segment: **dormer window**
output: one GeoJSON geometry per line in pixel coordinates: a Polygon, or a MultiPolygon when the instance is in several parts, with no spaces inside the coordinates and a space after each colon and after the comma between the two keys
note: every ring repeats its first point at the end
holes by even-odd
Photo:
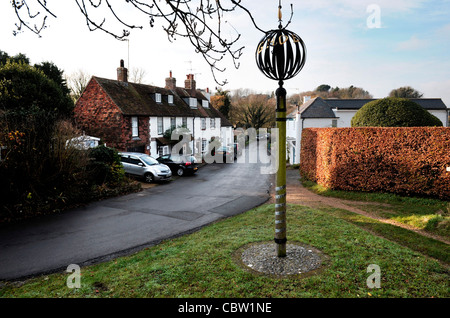
{"type": "Polygon", "coordinates": [[[161,103],[161,94],[159,93],[155,93],[155,100],[157,103],[161,103]]]}
{"type": "Polygon", "coordinates": [[[202,100],[202,107],[205,108],[209,108],[209,104],[208,100],[202,100]]]}
{"type": "Polygon", "coordinates": [[[169,104],[173,104],[173,95],[168,95],[168,102],[169,104]]]}
{"type": "Polygon", "coordinates": [[[192,108],[197,108],[197,99],[195,98],[190,97],[189,100],[189,106],[192,108]]]}

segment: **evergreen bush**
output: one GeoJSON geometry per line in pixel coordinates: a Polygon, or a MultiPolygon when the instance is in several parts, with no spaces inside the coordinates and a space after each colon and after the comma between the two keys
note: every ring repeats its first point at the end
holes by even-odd
{"type": "Polygon", "coordinates": [[[413,127],[436,126],[443,126],[441,121],[418,104],[406,98],[397,98],[390,97],[373,101],[372,101],[364,105],[354,116],[351,121],[351,127],[413,127]]]}
{"type": "Polygon", "coordinates": [[[88,175],[89,178],[94,185],[101,185],[105,183],[112,185],[117,185],[121,183],[125,178],[125,174],[118,153],[115,149],[101,145],[91,149],[89,151],[90,162],[87,167],[88,175]]]}

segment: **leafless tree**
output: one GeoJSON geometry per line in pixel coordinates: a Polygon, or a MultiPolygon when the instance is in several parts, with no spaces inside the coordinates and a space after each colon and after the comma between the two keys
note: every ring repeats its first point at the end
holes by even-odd
{"type": "Polygon", "coordinates": [[[72,99],[76,102],[83,92],[87,85],[91,77],[91,76],[84,71],[83,70],[79,70],[66,77],[66,81],[70,90],[71,90],[71,95],[72,99]]]}
{"type": "MultiPolygon", "coordinates": [[[[231,57],[235,67],[239,67],[238,61],[242,54],[243,47],[236,44],[241,36],[238,32],[230,38],[226,38],[222,31],[227,21],[227,17],[235,11],[240,10],[245,12],[258,30],[263,31],[257,27],[249,10],[241,4],[242,0],[152,0],[148,1],[128,0],[119,2],[110,0],[74,0],[84,18],[87,26],[92,31],[99,30],[103,31],[119,40],[125,40],[133,29],[143,29],[143,25],[128,21],[135,21],[142,17],[150,27],[154,27],[157,21],[161,23],[168,36],[168,40],[172,42],[178,37],[187,38],[194,47],[196,52],[200,53],[209,65],[215,80],[220,85],[225,85],[227,81],[218,82],[215,73],[217,71],[223,72],[226,68],[221,68],[218,63],[227,55],[231,57]],[[113,24],[120,26],[120,32],[113,24]]],[[[18,20],[14,34],[18,34],[26,29],[40,36],[48,25],[48,19],[58,18],[46,0],[11,0],[12,7],[18,20]]]]}
{"type": "Polygon", "coordinates": [[[130,81],[134,83],[142,84],[146,75],[146,71],[145,70],[141,68],[133,67],[132,69],[131,67],[130,81]]]}
{"type": "Polygon", "coordinates": [[[254,94],[239,98],[234,105],[234,109],[231,120],[235,124],[239,127],[252,128],[258,129],[264,127],[273,127],[275,123],[275,114],[273,110],[275,109],[276,100],[267,95],[261,94],[254,94]]]}

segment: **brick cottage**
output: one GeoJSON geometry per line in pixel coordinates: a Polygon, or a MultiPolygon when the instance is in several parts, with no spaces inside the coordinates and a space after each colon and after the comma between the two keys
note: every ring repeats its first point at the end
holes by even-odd
{"type": "Polygon", "coordinates": [[[174,142],[164,137],[164,133],[168,129],[182,126],[188,128],[192,136],[191,150],[196,153],[204,153],[207,149],[207,143],[218,137],[225,144],[233,143],[233,135],[231,123],[217,110],[210,105],[210,92],[197,89],[193,74],[188,74],[184,87],[176,87],[176,81],[171,71],[164,88],[155,86],[128,82],[128,71],[121,59],[120,66],[117,70],[117,81],[93,76],[75,106],[75,119],[79,128],[89,135],[99,137],[109,146],[121,151],[134,151],[146,153],[155,157],[168,153],[174,142]]]}

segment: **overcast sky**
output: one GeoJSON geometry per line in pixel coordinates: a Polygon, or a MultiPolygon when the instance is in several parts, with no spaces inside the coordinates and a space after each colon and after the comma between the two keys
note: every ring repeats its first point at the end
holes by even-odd
{"type": "MultiPolygon", "coordinates": [[[[431,1],[419,0],[293,0],[282,1],[284,21],[288,18],[290,11],[289,4],[294,4],[294,17],[288,29],[298,34],[306,42],[307,58],[304,69],[293,79],[286,81],[285,86],[289,95],[313,89],[322,84],[341,87],[355,86],[364,88],[376,98],[386,97],[392,89],[408,85],[424,93],[424,97],[442,99],[450,108],[450,0],[431,1]]],[[[25,53],[33,64],[51,60],[68,75],[80,69],[91,75],[114,79],[121,58],[129,68],[140,68],[146,71],[145,83],[163,86],[170,70],[177,79],[178,86],[182,86],[187,73],[194,72],[198,88],[209,88],[214,91],[216,86],[207,64],[185,39],[177,39],[173,44],[168,41],[160,21],[156,20],[154,29],[144,23],[144,29],[132,31],[129,42],[119,41],[100,31],[90,32],[74,0],[47,0],[48,5],[57,18],[48,17],[48,26],[40,38],[28,31],[13,37],[16,17],[9,1],[3,0],[0,4],[0,49],[11,55],[25,53]]],[[[225,72],[216,74],[219,80],[229,80],[224,89],[248,88],[261,93],[271,92],[277,88],[277,82],[266,78],[257,68],[254,57],[256,47],[263,34],[256,30],[245,12],[237,11],[225,17],[224,36],[236,36],[236,30],[242,35],[236,46],[244,46],[243,55],[240,59],[240,66],[237,70],[227,56],[219,66],[227,68],[225,72]]],[[[251,11],[258,26],[265,30],[276,28],[278,0],[242,0],[243,4],[251,11]]],[[[124,20],[138,23],[140,18],[138,14],[122,9],[124,20]]]]}

